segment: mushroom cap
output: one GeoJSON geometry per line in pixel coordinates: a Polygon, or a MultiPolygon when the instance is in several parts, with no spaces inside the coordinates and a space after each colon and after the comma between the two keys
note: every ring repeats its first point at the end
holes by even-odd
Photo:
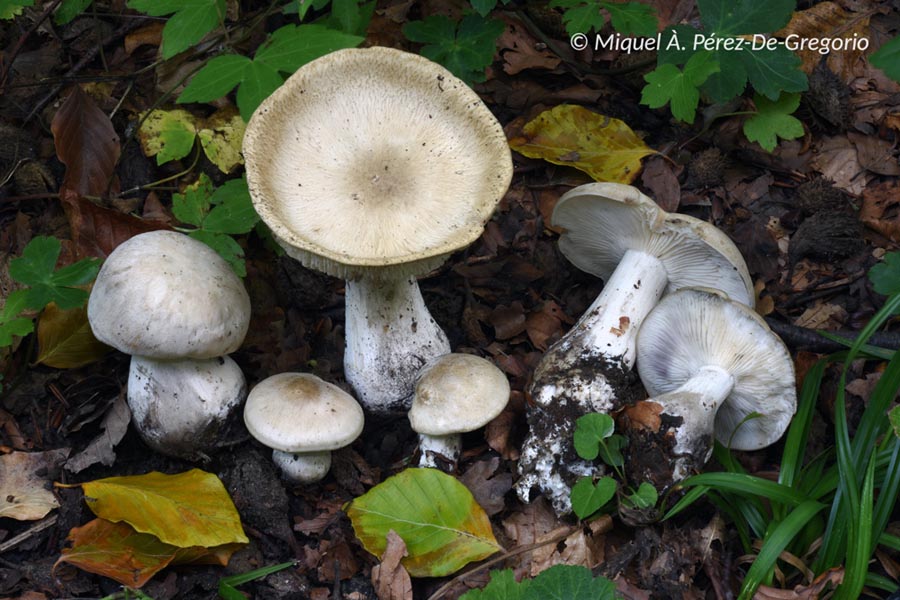
{"type": "Polygon", "coordinates": [[[257,384],[248,395],[244,411],[245,425],[252,436],[270,448],[290,453],[316,452],[337,449],[349,445],[361,434],[364,424],[364,415],[361,407],[352,396],[337,386],[308,373],[282,373],[270,377],[257,384]]]}
{"type": "Polygon", "coordinates": [[[118,246],[106,259],[98,275],[89,299],[88,316],[93,333],[101,341],[125,353],[157,359],[205,359],[229,354],[238,348],[246,335],[251,313],[249,296],[242,282],[225,260],[207,245],[186,235],[170,231],[151,231],[133,237],[118,246]]]}
{"type": "Polygon", "coordinates": [[[502,412],[509,400],[510,386],[505,374],[488,360],[477,356],[459,353],[452,353],[436,358],[423,367],[416,387],[412,406],[408,414],[412,429],[421,434],[436,436],[472,431],[485,425],[502,412]]]}
{"type": "Polygon", "coordinates": [[[753,310],[710,290],[684,289],[663,298],[647,317],[638,333],[637,348],[637,368],[644,386],[652,397],[674,391],[704,367],[713,366],[727,371],[734,379],[733,388],[716,414],[715,425],[716,439],[736,450],[756,450],[774,443],[783,434],[796,410],[796,386],[793,362],[785,345],[753,310]],[[753,413],[760,413],[759,417],[747,418],[753,413]]]}
{"type": "Polygon", "coordinates": [[[567,259],[580,269],[607,280],[628,249],[642,251],[657,257],[664,265],[668,275],[667,293],[686,287],[708,287],[722,290],[732,299],[750,306],[754,305],[754,292],[751,278],[740,252],[726,235],[709,223],[686,215],[668,213],[634,187],[615,183],[592,183],[573,188],[559,199],[552,216],[552,224],[566,229],[559,240],[559,247],[567,259]]]}
{"type": "Polygon", "coordinates": [[[339,50],[304,65],[258,107],[248,124],[243,142],[248,184],[255,208],[289,255],[308,266],[349,280],[372,268],[389,267],[405,276],[424,273],[439,265],[447,255],[477,239],[509,185],[512,173],[511,155],[502,127],[473,90],[438,64],[417,55],[382,47],[339,50]]]}

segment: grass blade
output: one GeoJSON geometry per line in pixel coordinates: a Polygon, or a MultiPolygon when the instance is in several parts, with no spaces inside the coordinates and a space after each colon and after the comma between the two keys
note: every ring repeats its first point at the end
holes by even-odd
{"type": "Polygon", "coordinates": [[[874,499],[874,485],[875,459],[874,450],[869,457],[869,461],[857,507],[856,515],[849,520],[848,527],[847,555],[845,563],[845,572],[843,583],[839,586],[834,600],[854,600],[859,597],[865,582],[868,571],[868,562],[872,552],[871,542],[872,538],[872,515],[874,499]]]}
{"type": "Polygon", "coordinates": [[[738,473],[719,473],[704,473],[690,477],[681,483],[683,487],[702,485],[731,492],[743,497],[755,499],[762,497],[774,502],[795,506],[803,504],[808,499],[792,488],[772,481],[746,474],[738,473]]]}

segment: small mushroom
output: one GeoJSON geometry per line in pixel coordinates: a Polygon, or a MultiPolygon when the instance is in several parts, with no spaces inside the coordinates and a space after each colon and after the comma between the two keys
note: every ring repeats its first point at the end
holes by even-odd
{"type": "Polygon", "coordinates": [[[461,434],[472,431],[484,426],[502,412],[509,400],[510,390],[509,382],[503,372],[488,360],[473,355],[454,353],[435,358],[423,368],[416,386],[412,406],[408,414],[412,429],[419,433],[420,467],[436,467],[440,464],[455,468],[461,447],[461,434]]]}
{"type": "Polygon", "coordinates": [[[450,352],[450,343],[425,306],[416,278],[441,265],[447,256],[477,239],[509,184],[512,172],[511,156],[502,127],[474,92],[440,65],[416,55],[389,48],[343,49],[304,65],[260,106],[249,121],[243,143],[248,184],[255,208],[286,252],[306,266],[346,280],[345,375],[366,410],[378,414],[402,414],[409,410],[417,373],[428,360],[450,352]]]}
{"type": "Polygon", "coordinates": [[[250,391],[244,410],[244,422],[251,435],[265,445],[273,449],[273,461],[278,465],[287,481],[298,484],[315,482],[324,478],[330,468],[332,451],[349,445],[361,434],[364,424],[363,410],[352,396],[337,386],[308,373],[281,373],[263,380],[250,391]]]}
{"type": "Polygon", "coordinates": [[[219,431],[246,396],[246,382],[238,366],[227,355],[240,347],[249,326],[250,301],[243,284],[226,262],[206,244],[179,233],[168,231],[154,231],[137,235],[119,245],[107,258],[99,273],[89,298],[88,317],[94,335],[105,343],[132,356],[128,385],[128,399],[133,424],[146,443],[157,452],[191,460],[201,458],[216,448],[219,431]]]}
{"type": "Polygon", "coordinates": [[[776,442],[787,428],[796,410],[796,386],[793,362],[784,344],[752,309],[709,290],[685,289],[664,298],[647,317],[638,335],[637,346],[637,370],[651,398],[625,410],[623,430],[630,439],[626,452],[626,472],[634,484],[647,480],[661,490],[666,489],[702,468],[711,456],[714,438],[735,450],[757,450],[776,442]]]}
{"type": "Polygon", "coordinates": [[[572,439],[577,418],[590,412],[613,413],[628,405],[636,335],[645,317],[664,294],[690,285],[721,289],[735,299],[751,306],[755,300],[751,280],[739,251],[725,235],[709,223],[684,215],[667,213],[634,187],[612,183],[593,183],[574,188],[561,197],[553,212],[552,223],[565,229],[559,241],[560,250],[576,267],[606,280],[602,292],[566,335],[550,347],[536,368],[529,390],[532,401],[528,407],[529,436],[525,441],[519,463],[520,479],[516,485],[519,496],[527,502],[534,487],[545,493],[559,515],[570,513],[570,488],[578,477],[598,474],[598,467],[575,454],[572,439]]]}

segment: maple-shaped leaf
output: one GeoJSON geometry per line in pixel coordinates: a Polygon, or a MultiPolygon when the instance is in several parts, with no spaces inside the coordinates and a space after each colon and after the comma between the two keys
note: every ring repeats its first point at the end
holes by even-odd
{"type": "Polygon", "coordinates": [[[756,94],[754,100],[758,112],[744,122],[743,129],[745,135],[750,142],[758,142],[764,149],[770,152],[774,150],[777,144],[777,138],[788,139],[794,139],[804,135],[803,123],[791,114],[799,107],[800,95],[784,93],[780,96],[778,100],[774,102],[763,96],[756,94]]]}
{"type": "Polygon", "coordinates": [[[874,53],[869,58],[870,63],[874,66],[882,70],[893,80],[900,82],[900,36],[892,39],[883,45],[874,53]]]}
{"type": "Polygon", "coordinates": [[[643,90],[641,102],[652,108],[659,108],[668,103],[674,117],[687,123],[693,123],[700,97],[699,87],[705,82],[708,77],[719,70],[719,65],[710,52],[698,52],[691,57],[682,70],[672,64],[661,64],[653,71],[644,76],[647,83],[643,90]]]}
{"type": "Polygon", "coordinates": [[[600,31],[605,24],[605,19],[600,10],[600,4],[596,2],[583,0],[551,0],[549,7],[554,8],[564,8],[563,21],[566,31],[570,36],[580,32],[586,34],[591,31],[600,31]]]}
{"type": "Polygon", "coordinates": [[[648,37],[657,34],[658,22],[654,7],[638,2],[615,2],[607,1],[600,4],[609,12],[611,24],[616,31],[623,34],[648,37]]]}
{"type": "Polygon", "coordinates": [[[128,0],[128,7],[145,13],[151,16],[159,16],[172,15],[167,21],[163,30],[161,50],[163,59],[167,59],[194,46],[224,21],[226,4],[225,0],[128,0]]]}
{"type": "Polygon", "coordinates": [[[420,51],[422,55],[443,65],[452,73],[467,83],[478,82],[485,80],[485,69],[492,62],[496,48],[496,41],[505,28],[503,21],[488,19],[476,14],[468,14],[458,23],[442,15],[433,15],[422,21],[412,21],[403,26],[403,33],[409,40],[425,44],[420,51]]]}

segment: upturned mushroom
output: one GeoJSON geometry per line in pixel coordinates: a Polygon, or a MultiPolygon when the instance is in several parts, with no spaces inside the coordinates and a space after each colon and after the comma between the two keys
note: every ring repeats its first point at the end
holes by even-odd
{"type": "Polygon", "coordinates": [[[796,411],[796,386],[793,362],[784,344],[752,309],[709,290],[685,289],[664,298],[645,319],[637,338],[637,370],[650,397],[623,412],[624,431],[630,442],[626,450],[626,475],[636,484],[647,480],[662,491],[701,469],[711,457],[714,439],[735,450],[757,450],[772,444],[782,436],[796,411]]]}
{"type": "Polygon", "coordinates": [[[323,479],[331,467],[331,452],[351,444],[363,431],[364,419],[362,408],[352,396],[337,386],[309,373],[281,373],[263,380],[250,391],[244,410],[245,425],[253,437],[273,450],[273,459],[287,481],[297,484],[312,483],[323,479]]]}
{"type": "Polygon", "coordinates": [[[415,388],[413,403],[408,415],[412,429],[419,434],[420,467],[444,466],[451,470],[455,467],[461,448],[461,434],[472,431],[484,426],[502,412],[509,400],[510,386],[505,374],[488,360],[477,356],[459,353],[452,353],[434,359],[423,368],[415,388]]]}
{"type": "Polygon", "coordinates": [[[240,347],[249,326],[250,301],[243,284],[226,262],[208,246],[183,234],[167,231],[154,231],[135,236],[120,245],[108,256],[99,273],[89,298],[88,317],[94,335],[106,344],[132,356],[128,385],[128,403],[132,413],[132,423],[146,443],[155,450],[164,454],[190,459],[202,458],[216,447],[219,432],[246,395],[245,379],[237,364],[227,355],[240,347]]]}
{"type": "Polygon", "coordinates": [[[511,156],[502,127],[472,90],[441,66],[422,57],[386,47],[340,50],[303,66],[259,106],[249,122],[243,144],[248,183],[255,208],[286,252],[306,266],[346,280],[345,374],[366,410],[380,414],[404,414],[409,408],[418,370],[429,360],[451,351],[447,337],[430,315],[415,278],[436,268],[452,253],[477,239],[509,184],[512,172],[511,156]]]}
{"type": "Polygon", "coordinates": [[[550,347],[535,370],[529,390],[531,399],[528,409],[529,435],[525,442],[519,462],[520,479],[516,485],[519,496],[527,502],[536,487],[550,500],[559,515],[570,513],[569,490],[579,476],[598,474],[599,467],[576,456],[572,441],[576,418],[591,412],[615,413],[629,402],[628,393],[635,356],[635,338],[643,320],[663,295],[685,286],[703,286],[722,290],[734,299],[751,306],[754,301],[752,283],[744,261],[734,244],[712,224],[684,215],[667,213],[634,187],[612,183],[594,183],[577,187],[562,196],[553,211],[552,222],[565,230],[559,241],[560,250],[576,267],[606,280],[601,293],[570,331],[550,347]]]}

